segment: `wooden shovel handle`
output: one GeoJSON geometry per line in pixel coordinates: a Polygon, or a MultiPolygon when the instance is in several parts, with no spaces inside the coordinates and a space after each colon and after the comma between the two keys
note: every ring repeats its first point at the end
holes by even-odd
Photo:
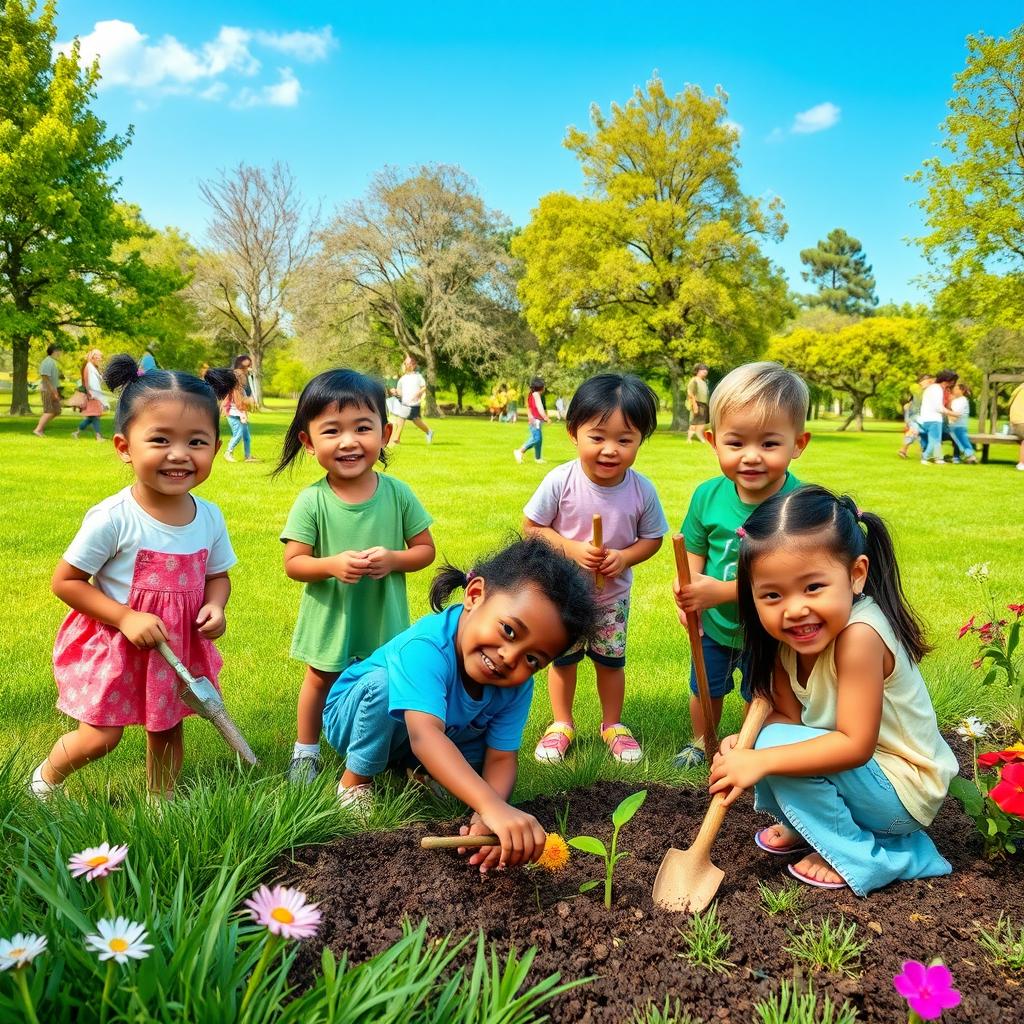
{"type": "MultiPolygon", "coordinates": [[[[597,547],[603,547],[603,532],[602,519],[600,514],[594,514],[592,521],[592,544],[597,547]]],[[[599,572],[595,572],[595,586],[598,591],[603,590],[606,582],[606,577],[599,572]]]]}
{"type": "MultiPolygon", "coordinates": [[[[697,683],[697,687],[704,725],[703,734],[706,756],[709,764],[717,751],[718,747],[717,731],[713,723],[713,712],[706,668],[700,634],[699,615],[687,613],[686,618],[687,627],[697,683]]],[[[672,537],[678,581],[681,587],[692,583],[684,537],[679,533],[672,537]]]]}
{"type": "Polygon", "coordinates": [[[494,835],[440,836],[427,835],[421,838],[420,843],[422,849],[443,849],[476,848],[502,845],[500,839],[494,835]]]}
{"type": "MultiPolygon", "coordinates": [[[[691,851],[699,851],[701,856],[710,858],[710,851],[727,811],[724,802],[727,794],[723,791],[714,795],[696,838],[691,847],[691,851]]],[[[739,750],[751,748],[773,707],[769,700],[761,696],[756,696],[749,709],[738,736],[735,749],[739,750]]]]}

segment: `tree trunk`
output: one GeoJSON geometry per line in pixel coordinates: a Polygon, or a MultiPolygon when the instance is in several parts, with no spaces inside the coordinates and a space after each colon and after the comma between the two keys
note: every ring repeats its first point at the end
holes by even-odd
{"type": "Polygon", "coordinates": [[[672,413],[672,419],[670,429],[674,431],[681,431],[687,429],[689,422],[689,417],[682,385],[683,370],[676,359],[666,356],[670,382],[672,413]]]}
{"type": "Polygon", "coordinates": [[[465,390],[465,385],[457,383],[455,384],[456,396],[456,406],[457,412],[461,414],[463,411],[463,398],[465,390]]]}
{"type": "Polygon", "coordinates": [[[423,340],[423,348],[425,361],[424,376],[426,383],[426,403],[425,415],[435,417],[439,415],[436,398],[437,380],[437,372],[436,359],[432,344],[423,340]]]}
{"type": "Polygon", "coordinates": [[[12,392],[10,410],[10,415],[28,415],[31,411],[28,401],[28,387],[27,383],[30,342],[30,336],[26,334],[15,334],[11,336],[13,357],[12,376],[12,392]]]}
{"type": "Polygon", "coordinates": [[[857,394],[851,394],[852,406],[850,414],[843,424],[837,430],[844,431],[853,423],[856,431],[863,431],[863,413],[866,396],[857,394]]]}

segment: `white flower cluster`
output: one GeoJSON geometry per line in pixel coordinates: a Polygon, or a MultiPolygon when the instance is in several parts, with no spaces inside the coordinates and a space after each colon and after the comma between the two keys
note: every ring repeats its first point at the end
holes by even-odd
{"type": "Polygon", "coordinates": [[[987,581],[989,577],[989,562],[973,564],[966,572],[967,577],[982,582],[987,581]]]}
{"type": "Polygon", "coordinates": [[[987,734],[988,726],[975,716],[972,716],[965,719],[962,723],[956,730],[957,734],[963,738],[968,740],[977,741],[984,739],[987,734]]]}

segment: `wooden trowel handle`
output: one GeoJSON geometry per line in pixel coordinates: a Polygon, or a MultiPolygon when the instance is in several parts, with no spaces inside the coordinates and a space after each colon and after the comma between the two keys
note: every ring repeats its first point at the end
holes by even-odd
{"type": "Polygon", "coordinates": [[[434,836],[430,835],[422,837],[420,841],[421,849],[450,849],[501,846],[501,841],[496,835],[486,835],[460,836],[434,836]]]}
{"type": "MultiPolygon", "coordinates": [[[[592,520],[592,544],[599,548],[603,547],[603,528],[601,514],[594,514],[592,520]]],[[[595,572],[595,586],[598,591],[603,590],[606,582],[606,577],[599,572],[595,572]]]]}
{"type": "Polygon", "coordinates": [[[160,641],[157,645],[157,649],[161,655],[173,669],[182,681],[189,685],[195,683],[195,678],[184,665],[177,656],[173,650],[166,642],[160,641]]]}
{"type": "MultiPolygon", "coordinates": [[[[727,811],[725,804],[726,792],[719,792],[714,795],[696,838],[690,849],[696,854],[710,859],[710,851],[727,811]]],[[[765,697],[757,696],[753,700],[742,726],[734,749],[750,749],[773,708],[771,703],[765,697]]]]}

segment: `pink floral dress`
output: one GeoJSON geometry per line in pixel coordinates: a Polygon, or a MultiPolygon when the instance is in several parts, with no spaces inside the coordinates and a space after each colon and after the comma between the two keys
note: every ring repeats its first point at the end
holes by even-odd
{"type": "MultiPolygon", "coordinates": [[[[57,632],[53,660],[59,695],[57,708],[78,721],[98,727],[142,724],[151,733],[175,727],[191,711],[177,697],[178,679],[157,650],[141,650],[132,645],[119,630],[72,609],[57,632]]],[[[194,622],[203,602],[209,553],[205,548],[190,554],[168,554],[142,548],[137,551],[128,602],[130,608],[159,616],[167,628],[170,646],[195,676],[207,676],[216,687],[222,660],[214,645],[199,634],[194,622]]]]}

